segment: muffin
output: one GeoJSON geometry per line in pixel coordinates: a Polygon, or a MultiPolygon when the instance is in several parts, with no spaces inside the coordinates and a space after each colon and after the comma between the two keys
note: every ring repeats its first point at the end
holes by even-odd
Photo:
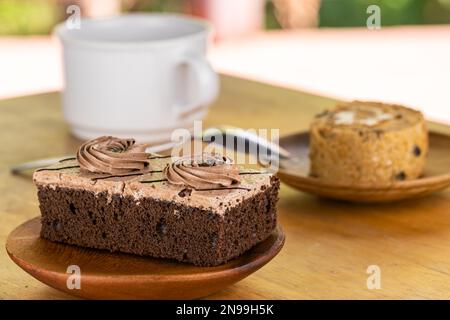
{"type": "Polygon", "coordinates": [[[428,150],[428,134],[425,119],[420,112],[402,106],[372,102],[353,101],[353,102],[339,104],[333,111],[326,111],[316,116],[311,125],[310,144],[310,176],[336,183],[350,185],[358,184],[381,185],[420,177],[424,171],[428,150]]]}

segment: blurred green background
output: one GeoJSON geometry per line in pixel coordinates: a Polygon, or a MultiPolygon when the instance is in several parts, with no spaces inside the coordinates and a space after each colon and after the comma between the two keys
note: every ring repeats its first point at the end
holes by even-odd
{"type": "MultiPolygon", "coordinates": [[[[366,8],[372,4],[380,5],[382,15],[382,26],[410,24],[445,24],[450,23],[450,0],[322,0],[320,12],[320,27],[342,27],[365,26],[367,17],[366,8]]],[[[67,0],[0,0],[0,35],[15,35],[48,34],[55,23],[64,19],[66,7],[74,1],[67,0]]],[[[137,1],[125,1],[123,11],[159,11],[182,12],[186,9],[186,0],[139,0],[137,1]]],[[[271,1],[266,1],[265,12],[265,29],[274,29],[281,28],[276,16],[275,7],[271,1]]]]}
{"type": "Polygon", "coordinates": [[[338,27],[365,26],[367,17],[366,10],[369,5],[374,4],[380,7],[382,15],[382,26],[419,24],[445,24],[450,23],[450,0],[353,0],[324,0],[320,11],[321,27],[338,27]]]}

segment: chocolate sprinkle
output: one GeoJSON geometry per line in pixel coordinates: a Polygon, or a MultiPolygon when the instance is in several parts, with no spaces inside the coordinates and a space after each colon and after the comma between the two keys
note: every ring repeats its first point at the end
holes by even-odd
{"type": "Polygon", "coordinates": [[[144,174],[140,172],[136,173],[133,173],[117,175],[113,175],[98,177],[94,177],[90,180],[95,181],[104,179],[113,178],[118,178],[123,177],[136,176],[144,174]]]}
{"type": "Polygon", "coordinates": [[[111,178],[116,178],[125,177],[142,175],[150,173],[160,173],[164,171],[160,170],[151,170],[153,171],[143,172],[132,173],[126,174],[112,175],[99,177],[95,177],[90,180],[94,180],[93,181],[99,180],[111,178]]]}
{"type": "Polygon", "coordinates": [[[168,180],[166,179],[160,179],[156,180],[148,180],[138,181],[141,183],[150,183],[163,182],[168,180]]]}
{"type": "Polygon", "coordinates": [[[239,175],[249,175],[256,174],[254,175],[261,174],[271,174],[268,172],[239,172],[239,175]]]}
{"type": "Polygon", "coordinates": [[[36,170],[36,172],[45,171],[56,171],[66,169],[79,168],[79,165],[75,165],[73,166],[60,167],[54,168],[41,168],[36,170]]]}
{"type": "Polygon", "coordinates": [[[197,191],[212,191],[227,190],[231,190],[235,189],[242,190],[251,191],[251,189],[243,187],[224,187],[222,188],[214,188],[196,189],[193,190],[197,191]]]}

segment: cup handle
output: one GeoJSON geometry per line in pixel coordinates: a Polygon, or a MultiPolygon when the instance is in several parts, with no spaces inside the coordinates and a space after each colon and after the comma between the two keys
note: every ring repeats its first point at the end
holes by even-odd
{"type": "Polygon", "coordinates": [[[203,57],[191,56],[187,56],[179,62],[181,64],[185,64],[192,68],[199,90],[198,97],[187,103],[182,105],[175,105],[175,113],[178,118],[182,118],[200,109],[214,101],[218,94],[219,90],[219,78],[208,62],[203,57]]]}

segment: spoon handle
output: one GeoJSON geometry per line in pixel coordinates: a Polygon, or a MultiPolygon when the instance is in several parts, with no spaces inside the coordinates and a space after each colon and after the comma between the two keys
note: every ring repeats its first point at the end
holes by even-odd
{"type": "Polygon", "coordinates": [[[65,159],[73,157],[68,155],[66,156],[48,158],[31,161],[19,164],[14,165],[10,167],[10,172],[13,174],[18,174],[25,171],[32,170],[39,168],[46,167],[65,159]]]}
{"type": "Polygon", "coordinates": [[[221,141],[224,146],[232,146],[236,151],[253,155],[260,159],[268,160],[272,161],[287,160],[291,158],[291,153],[277,144],[266,139],[258,135],[254,132],[235,127],[222,126],[206,129],[203,133],[202,138],[204,142],[210,142],[217,141],[217,137],[221,136],[223,140],[221,141]]]}

